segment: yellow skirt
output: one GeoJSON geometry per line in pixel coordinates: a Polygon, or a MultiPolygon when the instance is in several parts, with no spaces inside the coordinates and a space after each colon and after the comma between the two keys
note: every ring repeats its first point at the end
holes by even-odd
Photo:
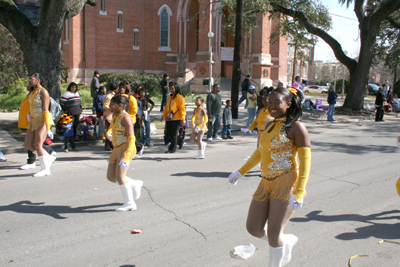
{"type": "Polygon", "coordinates": [[[34,131],[43,126],[45,123],[43,115],[33,118],[30,119],[27,129],[33,131],[34,131]]]}
{"type": "MultiPolygon", "coordinates": [[[[108,160],[109,163],[119,163],[119,161],[123,158],[124,158],[128,145],[128,142],[126,142],[118,147],[114,147],[110,156],[108,160]]],[[[130,159],[132,159],[135,157],[136,153],[136,148],[135,146],[132,153],[130,159]]]]}
{"type": "Polygon", "coordinates": [[[272,180],[267,180],[264,176],[261,180],[259,184],[257,189],[253,195],[253,200],[260,202],[266,202],[270,199],[278,199],[284,201],[288,201],[297,183],[298,173],[299,172],[295,171],[294,172],[290,172],[276,178],[272,180]]]}

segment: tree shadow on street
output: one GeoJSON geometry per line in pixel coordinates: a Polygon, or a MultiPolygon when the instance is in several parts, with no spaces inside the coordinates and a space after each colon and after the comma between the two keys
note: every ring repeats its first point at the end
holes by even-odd
{"type": "Polygon", "coordinates": [[[33,203],[28,200],[24,200],[8,205],[0,206],[0,212],[7,211],[11,211],[19,213],[32,214],[38,214],[47,215],[56,219],[65,219],[69,218],[59,214],[84,213],[91,213],[114,212],[116,209],[109,209],[95,210],[93,209],[108,207],[112,206],[121,205],[121,203],[115,203],[99,205],[86,206],[73,208],[69,206],[53,205],[44,205],[44,202],[33,203]]]}
{"type": "Polygon", "coordinates": [[[313,141],[312,143],[314,150],[315,151],[319,149],[323,149],[325,151],[336,152],[340,153],[353,154],[365,154],[377,152],[386,153],[396,153],[399,149],[395,146],[387,146],[379,144],[375,145],[365,145],[359,144],[361,145],[350,144],[348,143],[342,144],[327,142],[313,141]]]}
{"type": "Polygon", "coordinates": [[[355,232],[349,232],[340,234],[335,237],[338,239],[343,240],[366,239],[372,237],[380,239],[400,239],[400,223],[391,224],[387,223],[380,223],[374,221],[385,220],[400,220],[400,210],[384,211],[384,212],[367,215],[352,214],[330,215],[319,215],[323,211],[317,210],[319,211],[313,211],[307,214],[305,218],[292,218],[291,221],[294,222],[307,222],[311,221],[330,222],[358,222],[370,224],[366,226],[357,228],[356,227],[355,232]]]}

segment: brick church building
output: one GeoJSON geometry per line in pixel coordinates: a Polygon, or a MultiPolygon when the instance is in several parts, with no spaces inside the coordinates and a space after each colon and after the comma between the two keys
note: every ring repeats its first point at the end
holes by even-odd
{"type": "MultiPolygon", "coordinates": [[[[80,14],[65,21],[62,43],[62,48],[67,64],[72,67],[68,75],[68,82],[72,81],[90,83],[94,70],[104,73],[121,72],[167,73],[179,83],[183,83],[193,78],[191,89],[204,92],[205,88],[202,84],[203,80],[209,76],[209,56],[210,40],[212,45],[212,76],[216,82],[222,77],[232,77],[234,37],[224,31],[222,26],[226,20],[227,13],[219,14],[220,3],[211,4],[210,0],[100,0],[96,7],[86,5],[80,14]],[[209,39],[208,35],[211,30],[214,34],[214,38],[209,39]]],[[[280,38],[274,44],[270,40],[270,35],[277,22],[266,15],[258,14],[258,27],[253,28],[250,34],[243,37],[241,70],[244,75],[250,74],[254,82],[262,86],[276,84],[278,80],[287,83],[287,65],[288,45],[285,38],[280,38]]]]}

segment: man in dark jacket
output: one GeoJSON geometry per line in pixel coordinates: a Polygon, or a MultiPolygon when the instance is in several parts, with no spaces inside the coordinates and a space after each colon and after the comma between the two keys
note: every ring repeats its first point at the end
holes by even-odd
{"type": "Polygon", "coordinates": [[[91,96],[93,99],[93,104],[92,113],[95,114],[96,114],[96,102],[95,104],[97,94],[99,90],[100,86],[102,86],[99,81],[99,73],[98,71],[94,71],[94,77],[92,78],[91,85],[91,96]]]}
{"type": "Polygon", "coordinates": [[[164,109],[164,107],[167,102],[167,97],[169,89],[168,84],[169,75],[166,73],[165,72],[162,81],[161,79],[160,86],[163,97],[162,99],[160,111],[162,112],[164,109]]]}
{"type": "Polygon", "coordinates": [[[220,85],[218,84],[214,84],[213,87],[213,91],[207,95],[207,113],[209,121],[208,123],[207,140],[211,142],[214,140],[212,139],[218,140],[222,140],[221,138],[217,136],[218,131],[220,127],[221,122],[222,104],[222,100],[220,92],[220,85]]]}
{"type": "Polygon", "coordinates": [[[99,91],[96,97],[95,106],[98,120],[99,132],[99,139],[104,140],[105,140],[105,124],[104,117],[103,117],[105,109],[103,107],[103,102],[105,98],[106,94],[106,89],[104,86],[100,86],[99,91]]]}
{"type": "Polygon", "coordinates": [[[384,97],[383,89],[384,88],[380,87],[378,92],[376,96],[375,106],[376,108],[376,116],[375,120],[376,122],[380,122],[380,121],[384,122],[383,118],[384,112],[383,108],[385,96],[384,97]]]}
{"type": "Polygon", "coordinates": [[[248,104],[247,94],[249,90],[250,84],[251,86],[250,75],[247,75],[245,79],[243,80],[242,85],[242,96],[239,100],[238,105],[240,105],[245,99],[246,101],[245,108],[247,108],[248,104]]]}
{"type": "Polygon", "coordinates": [[[334,118],[335,106],[337,97],[338,97],[337,93],[332,89],[334,88],[330,88],[329,91],[327,101],[329,105],[328,114],[328,118],[327,120],[332,122],[336,121],[334,118]]]}

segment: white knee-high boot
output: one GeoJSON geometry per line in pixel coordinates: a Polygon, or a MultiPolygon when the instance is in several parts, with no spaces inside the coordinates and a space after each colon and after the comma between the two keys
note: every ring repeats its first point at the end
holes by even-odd
{"type": "Polygon", "coordinates": [[[195,159],[204,159],[204,150],[198,150],[198,155],[193,158],[195,159]]]}
{"type": "Polygon", "coordinates": [[[125,183],[127,184],[120,185],[120,189],[124,199],[124,205],[121,206],[116,208],[115,210],[118,211],[123,211],[136,210],[137,208],[136,204],[133,198],[133,192],[130,184],[129,183],[125,183]]]}
{"type": "Polygon", "coordinates": [[[207,144],[208,143],[201,141],[203,142],[201,142],[203,147],[202,150],[205,151],[207,144]]]}
{"type": "Polygon", "coordinates": [[[135,180],[126,176],[125,177],[129,185],[132,187],[134,199],[136,200],[140,198],[141,194],[141,190],[143,185],[143,181],[141,180],[135,180]]]}
{"type": "Polygon", "coordinates": [[[41,171],[40,171],[32,176],[37,177],[41,177],[49,175],[51,175],[50,169],[49,168],[49,164],[46,158],[46,156],[39,156],[39,160],[41,168],[41,171]]]}
{"type": "Polygon", "coordinates": [[[284,256],[284,247],[274,247],[270,246],[269,267],[282,267],[282,263],[284,256]]]}
{"type": "MultiPolygon", "coordinates": [[[[56,159],[56,156],[52,154],[51,156],[47,151],[43,149],[44,153],[45,151],[45,157],[47,158],[45,158],[48,163],[48,169],[50,169],[52,164],[56,159]]],[[[37,152],[37,150],[36,150],[33,152],[38,158],[39,156],[37,152]]],[[[53,153],[55,153],[54,151],[53,153]]]]}
{"type": "Polygon", "coordinates": [[[297,243],[298,239],[295,235],[291,234],[283,234],[284,244],[285,251],[283,260],[282,265],[283,266],[287,265],[290,261],[291,259],[291,253],[294,246],[297,243]]]}

